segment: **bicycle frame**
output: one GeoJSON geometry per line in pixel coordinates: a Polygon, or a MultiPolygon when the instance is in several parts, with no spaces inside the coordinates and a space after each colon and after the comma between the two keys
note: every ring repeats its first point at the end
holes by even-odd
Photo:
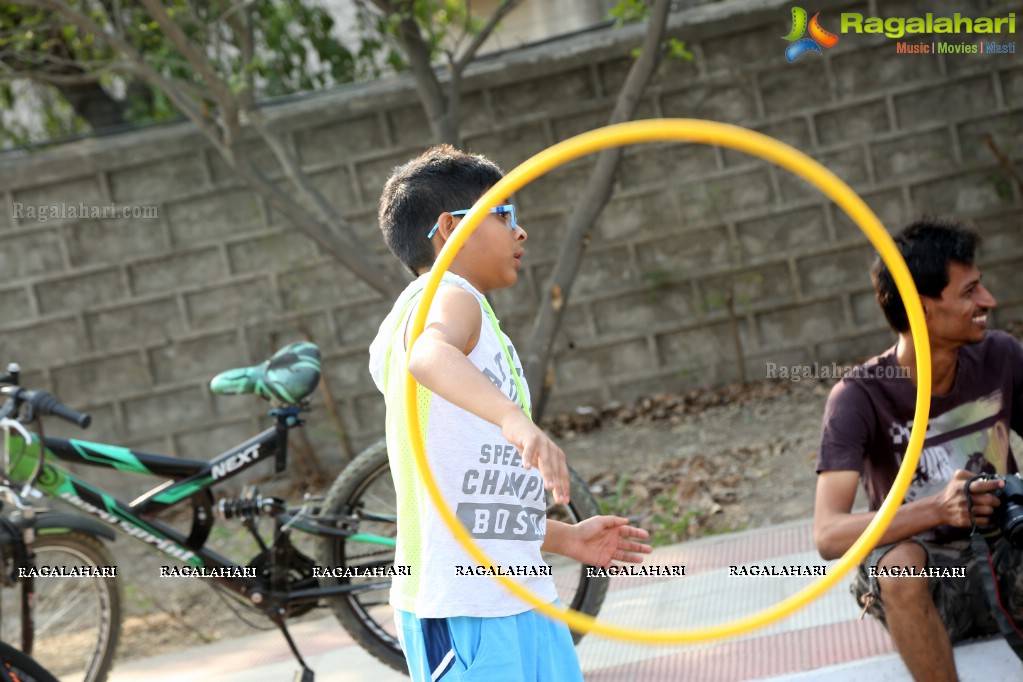
{"type": "MultiPolygon", "coordinates": [[[[299,423],[296,408],[275,411],[277,424],[207,462],[138,452],[123,447],[75,439],[45,438],[45,455],[42,473],[34,486],[51,497],[62,500],[177,561],[194,567],[237,568],[242,567],[204,545],[214,521],[210,509],[213,486],[234,477],[255,465],[273,459],[279,472],[286,467],[288,429],[299,423]],[[127,503],[76,476],[53,460],[171,479],[127,503]],[[151,517],[191,499],[195,508],[192,531],[187,536],[151,517]]],[[[294,590],[267,589],[267,581],[251,576],[214,577],[208,578],[243,596],[270,613],[272,608],[312,602],[357,591],[379,589],[388,583],[349,584],[294,590]]],[[[297,515],[286,511],[280,514],[287,526],[310,534],[333,536],[390,547],[396,546],[393,538],[357,533],[323,524],[316,518],[305,518],[300,510],[297,515]]],[[[27,480],[37,465],[41,447],[36,435],[28,444],[20,434],[12,432],[9,436],[10,477],[16,480],[27,480]]]]}

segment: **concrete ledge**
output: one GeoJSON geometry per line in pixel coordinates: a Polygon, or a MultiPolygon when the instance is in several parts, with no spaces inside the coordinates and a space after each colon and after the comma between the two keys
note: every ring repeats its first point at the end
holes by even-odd
{"type": "MultiPolygon", "coordinates": [[[[961,682],[988,682],[992,680],[1023,680],[1023,664],[1000,636],[990,639],[958,645],[955,649],[956,664],[961,682]]],[[[897,654],[892,653],[871,658],[867,658],[796,674],[765,678],[760,682],[861,682],[866,679],[875,682],[911,682],[911,677],[897,654]]]]}

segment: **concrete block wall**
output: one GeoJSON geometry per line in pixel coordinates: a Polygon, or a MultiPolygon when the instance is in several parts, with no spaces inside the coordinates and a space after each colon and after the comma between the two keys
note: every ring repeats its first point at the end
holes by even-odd
{"type": "MultiPolygon", "coordinates": [[[[161,452],[206,458],[252,434],[264,423],[262,406],[250,399],[214,397],[204,388],[212,375],[228,367],[262,361],[276,346],[309,334],[325,352],[325,376],[357,447],[382,432],[382,403],[368,377],[366,348],[389,304],[273,213],[185,123],[73,143],[33,153],[0,155],[0,312],[0,359],[23,363],[27,381],[96,416],[91,438],[161,452]],[[113,204],[149,210],[151,217],[32,220],[24,206],[113,204]]],[[[810,185],[781,169],[722,146],[657,143],[627,148],[618,185],[601,219],[573,292],[554,367],[557,384],[552,410],[736,379],[740,351],[750,379],[764,378],[765,363],[847,362],[882,350],[892,339],[873,300],[867,273],[873,251],[848,217],[810,185]]],[[[1018,165],[1023,159],[1023,64],[1017,55],[897,55],[893,39],[846,33],[835,47],[788,64],[783,55],[791,5],[777,0],[739,0],[682,10],[672,16],[671,33],[688,41],[694,62],[666,61],[642,101],[639,117],[695,117],[734,123],[776,137],[813,156],[850,184],[891,229],[924,212],[951,213],[973,220],[987,239],[982,258],[986,282],[1000,299],[999,321],[1023,318],[1021,192],[983,143],[990,134],[1018,165]]],[[[467,76],[461,112],[464,147],[488,154],[508,169],[562,139],[605,123],[643,27],[589,33],[488,58],[467,76]]],[[[269,108],[315,182],[365,239],[380,245],[374,210],[387,172],[431,142],[411,81],[399,78],[341,89],[269,108]]],[[[529,236],[526,273],[517,287],[491,297],[508,331],[523,346],[572,208],[594,159],[581,159],[554,171],[516,195],[529,236]]],[[[1023,2],[927,3],[885,0],[883,16],[913,16],[930,12],[1023,14],[1023,2]]],[[[331,461],[340,462],[337,441],[322,408],[310,418],[309,433],[331,461]]],[[[841,10],[881,15],[880,2],[819,2],[823,24],[836,31],[841,10]]],[[[280,177],[267,150],[254,141],[250,151],[271,175],[280,177]]],[[[72,431],[51,421],[53,432],[72,431]]]]}

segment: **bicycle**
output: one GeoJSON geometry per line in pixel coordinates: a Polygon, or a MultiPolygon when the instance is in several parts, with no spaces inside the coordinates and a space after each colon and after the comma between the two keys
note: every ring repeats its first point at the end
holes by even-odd
{"type": "MultiPolygon", "coordinates": [[[[197,571],[239,603],[263,614],[280,630],[299,665],[302,682],[315,679],[287,628],[286,620],[327,605],[354,640],[380,661],[401,672],[406,670],[387,600],[395,542],[395,494],[382,442],[370,447],[347,465],[323,498],[308,496],[296,507],[247,485],[240,495],[214,500],[212,489],[258,464],[273,462],[275,475],[287,469],[288,431],[305,423],[301,417],[320,378],[320,354],[315,344],[303,342],[287,345],[262,364],[222,372],[211,383],[211,391],[223,394],[255,394],[271,402],[274,425],[208,461],[144,453],[109,444],[44,437],[41,417],[52,415],[85,427],[90,419],[44,393],[19,386],[20,368],[13,364],[0,380],[0,391],[7,399],[0,411],[0,427],[4,428],[3,494],[15,504],[11,531],[0,537],[6,576],[32,564],[33,551],[52,545],[73,554],[81,567],[100,573],[114,564],[102,543],[118,530],[183,565],[180,570],[197,571]],[[167,480],[128,503],[74,475],[57,461],[113,469],[167,480]],[[239,520],[260,547],[258,554],[245,563],[237,563],[205,546],[216,520],[239,520]],[[156,518],[190,501],[192,526],[185,534],[156,518]],[[35,510],[36,500],[46,494],[106,523],[84,516],[35,510]],[[291,543],[294,532],[315,536],[319,543],[318,561],[291,543]],[[268,543],[258,529],[261,517],[274,520],[268,543]],[[36,437],[24,428],[36,423],[36,437]],[[20,493],[14,481],[26,481],[20,493]]],[[[93,596],[96,618],[89,625],[85,682],[102,682],[112,663],[120,626],[120,595],[115,576],[101,576],[93,596]]],[[[22,582],[22,648],[53,670],[64,663],[56,638],[40,632],[40,624],[57,629],[64,621],[64,613],[46,619],[38,616],[45,603],[37,597],[34,622],[26,582],[51,586],[63,577],[34,578],[30,573],[22,582]]],[[[553,566],[561,602],[595,616],[603,600],[609,579],[588,577],[584,565],[559,557],[553,566]]],[[[572,473],[571,503],[565,507],[548,506],[551,517],[574,523],[597,513],[597,506],[585,485],[572,473]]],[[[7,616],[1,615],[0,626],[7,627],[7,616]]]]}

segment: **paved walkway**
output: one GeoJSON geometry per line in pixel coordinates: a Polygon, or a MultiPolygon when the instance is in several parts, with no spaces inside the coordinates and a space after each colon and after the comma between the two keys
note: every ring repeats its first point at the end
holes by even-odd
{"type": "MultiPolygon", "coordinates": [[[[587,635],[577,649],[587,682],[648,682],[684,680],[688,682],[744,682],[752,680],[803,682],[906,681],[910,679],[882,627],[869,618],[862,621],[844,580],[820,599],[778,623],[738,639],[690,646],[654,647],[587,635]]],[[[692,628],[718,624],[761,611],[809,584],[815,578],[798,576],[730,575],[730,566],[832,566],[820,560],[813,548],[809,521],[711,538],[658,549],[648,564],[685,565],[685,577],[661,578],[619,576],[613,578],[600,618],[620,626],[662,629],[692,628]]],[[[274,631],[118,665],[110,682],[172,682],[195,674],[219,682],[287,682],[298,669],[282,637],[274,631]]],[[[372,659],[350,640],[332,619],[296,624],[292,634],[320,682],[387,682],[407,679],[372,659]]],[[[1023,666],[1004,642],[997,638],[956,648],[956,654],[963,681],[1023,680],[1023,666]]]]}

